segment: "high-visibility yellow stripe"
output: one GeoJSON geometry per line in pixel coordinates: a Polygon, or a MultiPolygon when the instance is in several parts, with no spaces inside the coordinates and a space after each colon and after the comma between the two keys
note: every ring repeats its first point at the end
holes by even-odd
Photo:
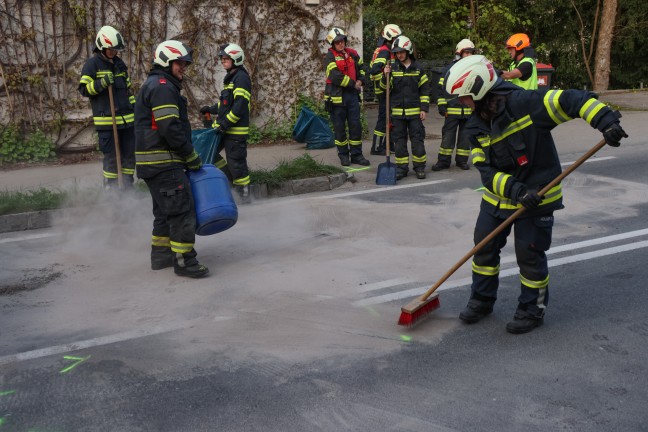
{"type": "Polygon", "coordinates": [[[605,107],[606,105],[600,102],[593,98],[591,98],[586,102],[580,110],[579,113],[580,116],[589,123],[591,124],[593,119],[599,111],[605,107]]]}
{"type": "Polygon", "coordinates": [[[545,279],[538,281],[534,281],[526,278],[520,274],[520,278],[521,284],[529,288],[534,289],[540,289],[545,288],[548,286],[549,280],[549,274],[545,279]]]}
{"type": "Polygon", "coordinates": [[[170,247],[170,239],[169,237],[157,236],[152,236],[152,239],[151,244],[154,246],[166,247],[170,247]]]}
{"type": "Polygon", "coordinates": [[[250,184],[250,177],[248,176],[245,177],[236,179],[233,180],[233,184],[238,185],[246,185],[250,184]]]}
{"type": "Polygon", "coordinates": [[[547,111],[549,115],[556,124],[560,124],[570,120],[572,119],[564,111],[559,102],[560,95],[562,94],[563,90],[550,90],[544,95],[543,102],[547,111]]]}
{"type": "Polygon", "coordinates": [[[486,276],[496,276],[500,273],[500,268],[499,263],[496,267],[488,266],[481,266],[477,265],[473,260],[472,265],[472,271],[475,273],[486,276]]]}
{"type": "Polygon", "coordinates": [[[520,119],[510,123],[504,130],[501,135],[491,139],[491,145],[496,143],[521,130],[532,125],[532,121],[529,114],[520,119]]]}

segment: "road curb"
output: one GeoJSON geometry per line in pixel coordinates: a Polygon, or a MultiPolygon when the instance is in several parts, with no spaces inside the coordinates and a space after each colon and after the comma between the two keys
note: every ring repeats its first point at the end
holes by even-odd
{"type": "MultiPolygon", "coordinates": [[[[254,198],[259,199],[263,199],[317,192],[329,191],[341,186],[350,178],[346,172],[333,175],[288,181],[276,186],[269,187],[267,184],[256,184],[250,185],[251,192],[254,198]]],[[[62,209],[55,209],[3,215],[0,215],[0,233],[47,228],[51,227],[54,215],[62,209]]]]}

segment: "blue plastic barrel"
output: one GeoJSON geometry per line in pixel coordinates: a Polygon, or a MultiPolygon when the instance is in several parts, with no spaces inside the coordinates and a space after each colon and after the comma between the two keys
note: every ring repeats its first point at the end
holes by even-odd
{"type": "Polygon", "coordinates": [[[200,170],[187,172],[190,181],[195,203],[197,223],[196,232],[197,235],[206,236],[224,231],[232,227],[237,221],[238,215],[238,211],[231,192],[229,182],[225,174],[213,165],[208,164],[204,164],[200,170]]]}

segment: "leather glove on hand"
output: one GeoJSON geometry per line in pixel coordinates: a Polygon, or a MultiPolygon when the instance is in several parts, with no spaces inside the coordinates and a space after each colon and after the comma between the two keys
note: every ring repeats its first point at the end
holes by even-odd
{"type": "Polygon", "coordinates": [[[209,106],[204,106],[200,108],[200,114],[205,115],[203,114],[210,113],[211,115],[211,107],[209,106]]]}
{"type": "Polygon", "coordinates": [[[186,165],[189,170],[195,171],[201,169],[202,165],[203,165],[202,161],[200,157],[195,150],[194,150],[190,156],[186,159],[186,165]]]}
{"type": "Polygon", "coordinates": [[[446,117],[447,111],[445,108],[439,108],[438,110],[439,114],[443,117],[446,117]]]}
{"type": "Polygon", "coordinates": [[[529,210],[537,208],[542,201],[542,198],[540,197],[535,189],[531,189],[521,188],[516,200],[521,204],[527,209],[529,210]]]}
{"type": "Polygon", "coordinates": [[[112,72],[106,72],[106,73],[101,79],[101,83],[104,88],[106,88],[109,86],[114,84],[114,76],[112,72]]]}
{"type": "Polygon", "coordinates": [[[607,144],[614,147],[620,147],[620,139],[629,137],[626,132],[625,132],[618,122],[616,122],[608,126],[603,133],[603,136],[607,144]]]}

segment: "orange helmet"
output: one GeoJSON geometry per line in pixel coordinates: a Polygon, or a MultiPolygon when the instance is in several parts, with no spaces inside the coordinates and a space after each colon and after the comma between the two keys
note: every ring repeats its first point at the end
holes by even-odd
{"type": "Polygon", "coordinates": [[[527,34],[522,33],[518,33],[513,35],[507,40],[506,44],[506,48],[515,48],[518,52],[525,48],[530,46],[530,40],[527,34]]]}

